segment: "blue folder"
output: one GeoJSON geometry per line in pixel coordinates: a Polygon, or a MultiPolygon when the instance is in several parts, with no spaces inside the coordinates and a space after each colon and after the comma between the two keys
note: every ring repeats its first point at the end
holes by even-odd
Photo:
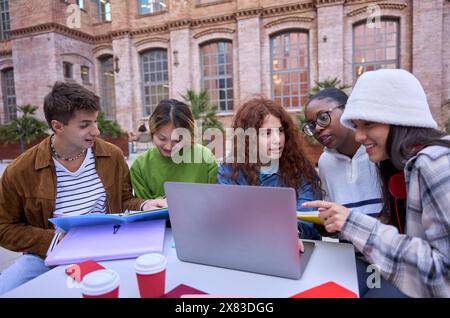
{"type": "Polygon", "coordinates": [[[168,208],[159,209],[148,211],[139,211],[125,212],[120,214],[116,214],[94,213],[83,215],[52,218],[48,220],[58,228],[59,228],[66,232],[73,228],[85,226],[108,224],[118,224],[141,221],[161,219],[169,219],[169,213],[168,208]]]}

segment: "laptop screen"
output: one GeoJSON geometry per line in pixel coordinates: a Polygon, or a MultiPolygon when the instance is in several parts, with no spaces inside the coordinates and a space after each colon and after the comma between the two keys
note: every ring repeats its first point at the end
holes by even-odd
{"type": "Polygon", "coordinates": [[[289,188],[265,187],[165,182],[165,191],[168,201],[170,217],[177,255],[180,260],[190,262],[295,279],[300,278],[302,272],[298,247],[298,236],[296,212],[296,194],[294,189],[289,188]]]}

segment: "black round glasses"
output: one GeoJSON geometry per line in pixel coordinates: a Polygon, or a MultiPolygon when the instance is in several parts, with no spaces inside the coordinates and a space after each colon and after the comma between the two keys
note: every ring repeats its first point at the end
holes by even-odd
{"type": "Polygon", "coordinates": [[[309,121],[304,124],[302,128],[302,130],[306,135],[311,136],[311,137],[315,135],[317,125],[323,128],[327,128],[330,125],[331,121],[331,112],[336,109],[345,106],[345,104],[342,104],[329,109],[318,114],[315,121],[309,121]]]}

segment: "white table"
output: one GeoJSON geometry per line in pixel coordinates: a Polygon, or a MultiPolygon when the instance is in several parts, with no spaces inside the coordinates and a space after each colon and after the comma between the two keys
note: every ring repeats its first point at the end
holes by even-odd
{"type": "MultiPolygon", "coordinates": [[[[289,297],[299,292],[329,281],[333,281],[358,294],[358,286],[353,245],[348,244],[317,241],[314,252],[301,279],[293,280],[215,267],[183,262],[178,260],[174,246],[171,230],[166,228],[164,248],[164,253],[168,261],[166,276],[166,293],[182,283],[216,296],[269,297],[289,297]]],[[[58,266],[50,271],[7,293],[2,296],[8,298],[13,297],[52,298],[81,297],[81,291],[64,272],[65,266],[58,266]]],[[[99,262],[105,267],[117,271],[121,277],[119,293],[121,298],[139,297],[136,278],[133,268],[135,259],[120,260],[99,262]]]]}

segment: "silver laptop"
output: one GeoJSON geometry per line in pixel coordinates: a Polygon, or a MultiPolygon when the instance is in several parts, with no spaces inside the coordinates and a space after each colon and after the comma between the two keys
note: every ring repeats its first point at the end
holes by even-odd
{"type": "Polygon", "coordinates": [[[305,252],[300,254],[298,248],[298,234],[296,212],[296,195],[294,189],[286,188],[208,184],[201,184],[170,182],[166,182],[164,186],[169,208],[170,220],[178,258],[183,261],[294,279],[299,279],[305,269],[314,248],[314,242],[304,242],[305,252]]]}

